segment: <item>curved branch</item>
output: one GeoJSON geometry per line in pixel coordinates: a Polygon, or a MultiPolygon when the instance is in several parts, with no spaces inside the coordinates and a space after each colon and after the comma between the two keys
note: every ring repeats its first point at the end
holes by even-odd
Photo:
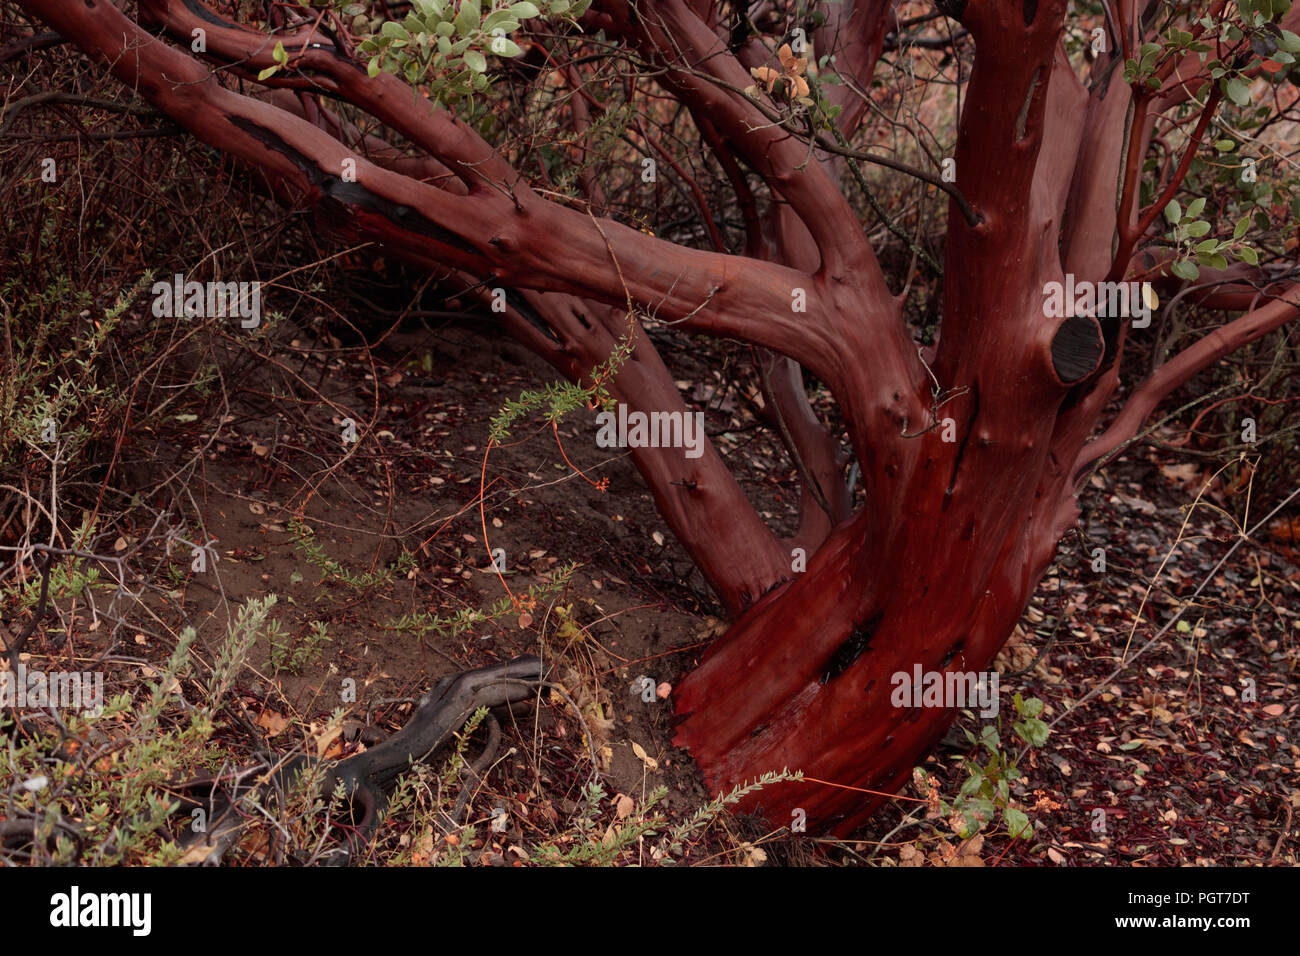
{"type": "MultiPolygon", "coordinates": [[[[354,241],[373,241],[414,263],[442,268],[450,266],[515,287],[568,292],[613,304],[632,303],[657,319],[680,324],[684,329],[732,337],[788,354],[832,384],[843,381],[837,317],[823,306],[821,284],[799,270],[749,259],[688,249],[611,221],[601,221],[539,197],[520,184],[510,192],[474,181],[466,197],[416,182],[358,157],[323,130],[272,105],[225,89],[197,61],[146,33],[104,0],[71,4],[48,0],[19,0],[22,7],[56,27],[81,48],[108,61],[112,72],[200,139],[283,180],[315,210],[322,229],[354,241]],[[792,311],[792,293],[803,289],[810,317],[792,311]],[[355,182],[341,177],[345,159],[356,161],[355,182]],[[610,263],[622,262],[626,285],[610,263]]],[[[395,105],[387,89],[367,86],[364,70],[353,70],[359,100],[395,105]]],[[[431,121],[454,133],[456,129],[436,117],[431,121]]],[[[409,106],[411,91],[403,85],[404,102],[409,106]]],[[[463,138],[455,152],[468,148],[463,138]]],[[[485,164],[504,162],[489,156],[485,164]]]]}
{"type": "Polygon", "coordinates": [[[1128,227],[1133,218],[1141,166],[1147,140],[1138,128],[1143,121],[1147,97],[1137,97],[1126,175],[1125,193],[1120,205],[1119,220],[1120,241],[1106,281],[1119,281],[1127,274],[1135,246],[1179,190],[1189,171],[1193,160],[1221,99],[1221,88],[1216,84],[1207,99],[1178,166],[1156,201],[1142,213],[1135,227],[1128,227]]]}
{"type": "Polygon", "coordinates": [[[752,78],[723,42],[682,0],[641,0],[635,5],[625,0],[604,0],[598,6],[611,17],[611,29],[637,46],[646,58],[664,70],[657,80],[698,117],[706,117],[714,128],[770,187],[786,200],[815,239],[825,272],[845,275],[884,288],[886,283],[853,209],[829,174],[817,163],[808,146],[779,126],[743,91],[752,78]]]}
{"type": "Polygon", "coordinates": [[[1085,467],[1115,449],[1137,432],[1143,422],[1163,399],[1202,370],[1218,360],[1296,318],[1300,313],[1300,283],[1292,285],[1272,301],[1212,331],[1158,368],[1132,395],[1127,403],[1108,428],[1080,451],[1072,469],[1075,481],[1085,467]]]}

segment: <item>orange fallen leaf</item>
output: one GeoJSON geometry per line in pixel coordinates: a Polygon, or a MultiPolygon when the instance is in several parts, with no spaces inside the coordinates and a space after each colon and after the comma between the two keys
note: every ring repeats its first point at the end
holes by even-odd
{"type": "Polygon", "coordinates": [[[258,717],[255,723],[269,732],[271,736],[275,736],[283,732],[290,724],[290,719],[273,711],[264,710],[258,717]]]}

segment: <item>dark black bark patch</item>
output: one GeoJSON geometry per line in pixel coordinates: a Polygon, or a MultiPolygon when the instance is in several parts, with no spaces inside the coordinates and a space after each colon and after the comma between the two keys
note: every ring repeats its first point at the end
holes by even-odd
{"type": "Polygon", "coordinates": [[[1097,368],[1102,356],[1104,345],[1099,327],[1095,319],[1087,316],[1076,316],[1065,319],[1053,337],[1051,348],[1053,366],[1058,377],[1063,383],[1070,384],[1077,382],[1088,376],[1097,368]]]}
{"type": "Polygon", "coordinates": [[[845,672],[868,648],[874,632],[880,621],[881,617],[877,616],[854,628],[847,639],[833,652],[827,664],[820,682],[824,685],[845,672]]]}
{"type": "Polygon", "coordinates": [[[529,306],[522,296],[517,294],[511,295],[511,291],[507,289],[506,296],[507,304],[512,308],[530,324],[558,345],[563,344],[551,327],[543,321],[538,313],[529,306]]]}
{"type": "Polygon", "coordinates": [[[197,0],[182,0],[182,6],[189,12],[198,18],[217,27],[243,29],[242,27],[220,17],[205,5],[197,0]]]}
{"type": "Polygon", "coordinates": [[[958,641],[953,647],[949,649],[945,657],[940,665],[940,670],[945,670],[949,664],[964,648],[964,641],[958,641]]]}
{"type": "Polygon", "coordinates": [[[479,252],[455,233],[426,218],[412,207],[394,202],[374,193],[358,182],[346,182],[336,176],[324,173],[313,160],[292,146],[275,132],[243,116],[228,115],[229,122],[296,166],[311,185],[320,190],[318,216],[323,227],[342,229],[354,221],[358,212],[368,213],[383,219],[404,231],[426,237],[444,245],[477,256],[479,252]]]}

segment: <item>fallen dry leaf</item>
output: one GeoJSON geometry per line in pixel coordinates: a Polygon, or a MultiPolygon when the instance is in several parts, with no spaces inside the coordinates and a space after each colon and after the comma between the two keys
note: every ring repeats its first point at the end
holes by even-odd
{"type": "Polygon", "coordinates": [[[271,736],[275,736],[283,732],[290,724],[290,719],[270,710],[264,710],[258,717],[255,723],[269,732],[271,736]]]}
{"type": "Polygon", "coordinates": [[[322,727],[312,724],[309,729],[309,734],[314,744],[317,756],[329,759],[336,759],[342,752],[342,734],[343,728],[341,723],[331,722],[322,727]]]}
{"type": "Polygon", "coordinates": [[[658,768],[658,762],[653,758],[649,757],[645,750],[637,742],[632,742],[631,746],[634,753],[649,769],[653,770],[658,768]]]}

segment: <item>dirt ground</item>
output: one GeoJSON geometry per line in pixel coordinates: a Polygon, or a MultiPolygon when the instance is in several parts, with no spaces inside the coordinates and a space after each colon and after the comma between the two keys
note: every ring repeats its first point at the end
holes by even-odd
{"type": "MultiPolygon", "coordinates": [[[[146,669],[167,655],[165,634],[188,624],[198,629],[201,653],[212,655],[238,604],[274,593],[282,647],[259,641],[236,692],[272,749],[291,747],[343,705],[356,725],[400,728],[417,697],[441,676],[531,653],[549,660],[584,716],[557,705],[507,731],[516,749],[493,767],[491,788],[508,800],[524,843],[532,821],[573,813],[590,751],[607,777],[612,801],[667,786],[666,807],[687,814],[710,799],[688,755],[672,747],[671,688],[721,627],[705,584],[667,531],[629,460],[595,447],[593,415],[573,414],[557,430],[531,419],[485,460],[489,423],[507,400],[553,377],[538,360],[471,327],[449,324],[393,332],[363,360],[353,351],[303,353],[296,338],[279,358],[315,382],[331,404],[286,399],[275,364],[248,364],[224,384],[229,401],[220,424],[200,419],[122,449],[114,480],[161,506],[180,497],[193,507],[181,544],[161,569],[173,577],[148,603],[159,627],[139,626],[114,659],[146,669]],[[210,543],[211,569],[191,572],[189,544],[210,543]],[[454,616],[495,606],[506,612],[457,627],[454,616]],[[523,613],[509,605],[507,591],[541,596],[523,613]],[[347,680],[356,681],[356,704],[342,696],[347,680]],[[350,419],[360,440],[345,441],[350,419]]],[[[1137,453],[1092,481],[1079,534],[1068,539],[1000,663],[1011,690],[1043,699],[1053,736],[1024,760],[1020,800],[1040,830],[1033,840],[927,838],[909,803],[888,809],[856,839],[821,846],[743,819],[730,819],[697,860],[754,862],[752,845],[771,863],[955,862],[1058,864],[1295,862],[1300,752],[1295,743],[1300,578],[1286,545],[1266,538],[1239,550],[1216,572],[1213,564],[1232,546],[1243,501],[1219,496],[1180,526],[1207,473],[1137,453]],[[1156,632],[1149,620],[1191,601],[1181,628],[1133,656],[1156,632]],[[1111,571],[1103,587],[1089,565],[1094,547],[1105,547],[1111,571]],[[1247,707],[1240,696],[1248,679],[1258,700],[1247,707]],[[1101,683],[1100,691],[1075,713],[1071,707],[1101,683]],[[1128,646],[1128,664],[1109,677],[1128,646]]],[[[789,482],[768,439],[749,439],[744,409],[725,393],[697,389],[758,507],[787,521],[789,482]]],[[[83,606],[63,626],[69,645],[51,628],[31,652],[87,660],[110,641],[83,606]]],[[[926,769],[955,791],[969,746],[951,733],[926,769]]],[[[345,738],[331,755],[343,756],[362,745],[345,738]]]]}

